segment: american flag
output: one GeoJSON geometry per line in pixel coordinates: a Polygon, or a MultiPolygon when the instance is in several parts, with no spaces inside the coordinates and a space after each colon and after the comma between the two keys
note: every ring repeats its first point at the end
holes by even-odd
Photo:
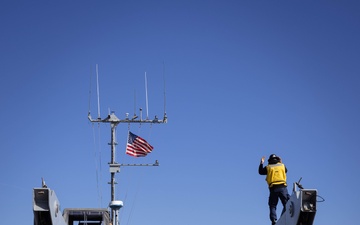
{"type": "Polygon", "coordinates": [[[152,146],[144,139],[136,135],[129,131],[128,140],[126,150],[126,154],[136,157],[143,157],[145,156],[153,150],[153,146],[152,146]]]}

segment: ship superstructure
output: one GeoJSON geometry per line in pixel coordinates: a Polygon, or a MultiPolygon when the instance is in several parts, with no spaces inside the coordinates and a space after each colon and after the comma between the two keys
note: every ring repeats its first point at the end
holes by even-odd
{"type": "MultiPolygon", "coordinates": [[[[88,118],[91,123],[106,123],[110,124],[111,132],[111,140],[110,144],[111,148],[111,159],[109,163],[111,196],[108,208],[66,208],[62,213],[60,209],[60,203],[53,189],[48,188],[43,179],[42,188],[33,188],[33,201],[34,225],[119,225],[119,211],[123,206],[123,202],[115,198],[116,174],[120,172],[120,167],[125,166],[159,166],[159,162],[157,160],[151,164],[120,164],[116,162],[116,128],[120,123],[131,124],[135,123],[140,124],[160,124],[167,123],[167,117],[165,109],[162,120],[156,116],[152,119],[148,119],[148,114],[144,120],[142,117],[142,109],[140,109],[140,117],[135,115],[131,118],[129,118],[127,113],[125,119],[120,119],[112,112],[104,118],[100,118],[99,101],[98,97],[98,117],[93,120],[89,110],[88,118]]],[[[99,97],[99,91],[98,82],[97,83],[97,92],[99,97]]],[[[96,66],[97,78],[98,81],[98,67],[96,66]]]]}

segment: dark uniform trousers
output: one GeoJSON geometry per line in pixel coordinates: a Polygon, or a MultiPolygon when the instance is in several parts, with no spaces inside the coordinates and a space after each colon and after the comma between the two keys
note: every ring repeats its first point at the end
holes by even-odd
{"type": "Polygon", "coordinates": [[[285,209],[286,204],[290,197],[289,193],[288,195],[287,187],[283,185],[279,185],[279,187],[274,186],[270,188],[270,194],[268,203],[270,210],[270,219],[271,221],[275,221],[277,219],[276,210],[279,198],[281,200],[283,207],[282,214],[285,212],[286,208],[285,209]]]}

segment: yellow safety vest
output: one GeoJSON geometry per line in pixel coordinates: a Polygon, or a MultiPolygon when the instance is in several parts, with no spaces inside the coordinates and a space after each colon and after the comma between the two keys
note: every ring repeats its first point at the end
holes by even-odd
{"type": "Polygon", "coordinates": [[[266,180],[270,188],[271,187],[274,185],[278,185],[283,184],[286,186],[286,176],[285,165],[281,163],[276,163],[278,164],[270,164],[266,166],[267,170],[267,175],[266,180]]]}

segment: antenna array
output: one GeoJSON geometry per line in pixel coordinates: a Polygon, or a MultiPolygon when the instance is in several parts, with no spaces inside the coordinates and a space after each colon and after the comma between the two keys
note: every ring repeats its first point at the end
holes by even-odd
{"type": "Polygon", "coordinates": [[[115,199],[115,185],[117,184],[115,178],[115,174],[120,172],[120,166],[159,166],[159,162],[156,160],[154,164],[118,164],[115,159],[116,147],[117,143],[115,134],[117,125],[121,123],[128,123],[126,124],[135,123],[143,123],[158,124],[167,123],[167,116],[165,111],[162,119],[160,119],[156,116],[152,119],[148,119],[148,110],[147,87],[147,81],[146,72],[145,75],[146,101],[146,108],[147,112],[146,119],[142,119],[142,110],[140,107],[140,117],[139,119],[135,112],[133,118],[128,118],[129,114],[127,113],[125,118],[120,119],[116,116],[114,112],[109,112],[108,116],[102,119],[100,116],[100,107],[99,92],[98,69],[98,65],[96,65],[97,92],[98,112],[98,116],[95,120],[91,116],[90,110],[89,108],[88,117],[89,121],[93,123],[109,123],[111,126],[111,140],[110,144],[111,148],[111,160],[109,164],[111,177],[110,185],[111,183],[111,200],[109,206],[111,209],[111,219],[113,225],[119,225],[119,221],[118,214],[120,209],[123,205],[123,202],[115,199]]]}

